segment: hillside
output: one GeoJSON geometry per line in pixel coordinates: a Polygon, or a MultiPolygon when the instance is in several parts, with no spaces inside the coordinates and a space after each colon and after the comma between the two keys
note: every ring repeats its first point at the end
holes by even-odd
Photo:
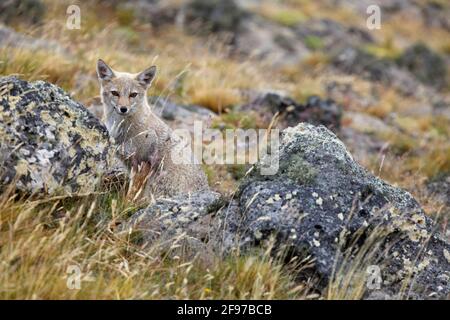
{"type": "MultiPolygon", "coordinates": [[[[0,299],[321,299],[448,298],[450,290],[450,232],[447,225],[450,214],[450,3],[443,0],[356,1],[338,0],[234,0],[135,0],[124,2],[113,0],[76,1],[16,0],[0,3],[0,177],[0,299]],[[212,191],[143,203],[131,195],[127,173],[109,158],[110,143],[103,119],[96,65],[100,57],[116,70],[137,73],[155,64],[159,71],[148,93],[155,112],[172,128],[193,131],[195,120],[223,133],[228,129],[278,129],[282,132],[279,171],[271,177],[261,176],[249,163],[202,164],[212,191]],[[367,267],[380,266],[384,283],[375,290],[367,286],[367,267]],[[369,29],[367,7],[376,3],[381,11],[380,29],[369,29]],[[82,273],[80,289],[67,287],[74,267],[82,273]],[[76,9],[68,10],[71,4],[80,9],[78,29],[76,9]],[[65,149],[76,162],[64,158],[65,149]]],[[[209,147],[219,142],[210,140],[203,143],[209,147]]]]}

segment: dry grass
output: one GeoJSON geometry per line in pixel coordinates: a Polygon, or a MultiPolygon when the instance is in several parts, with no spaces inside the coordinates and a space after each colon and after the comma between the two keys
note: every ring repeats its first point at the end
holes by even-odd
{"type": "Polygon", "coordinates": [[[293,299],[306,297],[305,287],[299,287],[290,273],[285,270],[280,261],[271,257],[268,252],[255,253],[250,256],[234,255],[224,260],[210,255],[207,260],[171,254],[171,250],[176,250],[180,239],[174,239],[171,248],[163,248],[156,244],[144,250],[138,245],[133,233],[117,232],[116,225],[137,209],[125,204],[122,197],[103,194],[73,198],[48,199],[44,202],[36,200],[16,200],[4,193],[0,200],[0,271],[0,299],[293,299]],[[81,288],[70,289],[73,273],[73,267],[81,269],[81,288]]]}
{"type": "Polygon", "coordinates": [[[345,248],[344,242],[343,238],[339,239],[339,243],[341,250],[336,254],[335,261],[342,260],[341,266],[334,266],[333,273],[325,294],[325,299],[330,300],[360,300],[374,287],[370,287],[373,283],[371,284],[368,272],[372,266],[377,266],[376,255],[379,252],[381,244],[386,235],[382,230],[376,230],[370,233],[362,246],[355,255],[354,248],[356,243],[356,246],[359,238],[363,236],[365,230],[360,230],[360,234],[356,236],[352,244],[345,248]]]}
{"type": "Polygon", "coordinates": [[[186,103],[199,104],[216,111],[222,111],[225,107],[243,102],[239,90],[250,88],[254,90],[270,87],[281,87],[274,76],[261,64],[256,61],[238,61],[227,58],[228,48],[212,37],[207,43],[185,34],[173,26],[155,34],[150,25],[140,24],[123,27],[117,17],[118,13],[104,3],[89,3],[83,13],[83,24],[81,30],[66,30],[65,10],[71,2],[67,1],[56,2],[48,0],[49,10],[43,25],[28,31],[25,26],[17,25],[16,29],[30,35],[55,41],[68,50],[69,56],[63,56],[51,50],[39,52],[25,48],[19,49],[4,48],[0,53],[0,74],[19,74],[28,79],[45,79],[73,92],[75,98],[84,102],[98,94],[98,87],[96,82],[95,65],[99,56],[114,68],[120,71],[138,72],[155,63],[160,69],[151,94],[169,96],[186,103]],[[96,14],[99,10],[103,11],[101,18],[96,14]],[[135,38],[139,39],[138,43],[131,43],[135,38]]]}

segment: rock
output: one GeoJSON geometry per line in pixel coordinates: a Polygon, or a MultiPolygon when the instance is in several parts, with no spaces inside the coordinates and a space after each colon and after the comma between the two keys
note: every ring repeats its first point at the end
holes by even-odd
{"type": "Polygon", "coordinates": [[[387,82],[390,80],[388,71],[393,65],[393,63],[385,59],[379,59],[372,55],[361,50],[350,47],[344,49],[335,56],[332,61],[332,64],[340,70],[346,73],[353,74],[358,74],[366,77],[373,81],[382,81],[387,82]]]}
{"type": "Polygon", "coordinates": [[[310,50],[306,46],[293,30],[257,16],[252,16],[243,21],[240,33],[234,35],[234,51],[239,54],[244,58],[251,56],[268,61],[275,67],[294,66],[303,60],[310,54],[310,50]]]}
{"type": "Polygon", "coordinates": [[[213,33],[222,35],[225,33],[232,36],[229,40],[233,41],[233,36],[238,34],[241,30],[241,23],[250,13],[238,6],[234,0],[225,1],[215,0],[196,0],[169,2],[157,0],[148,1],[144,0],[135,0],[128,3],[119,5],[115,10],[130,10],[136,18],[143,22],[147,22],[157,29],[161,29],[168,24],[175,24],[183,28],[190,33],[207,36],[213,33]]]}
{"type": "Polygon", "coordinates": [[[240,32],[242,23],[248,13],[236,4],[234,0],[225,1],[217,0],[191,0],[184,6],[184,20],[191,31],[197,33],[205,34],[225,32],[235,35],[240,32]]]}
{"type": "Polygon", "coordinates": [[[14,30],[5,26],[0,25],[0,48],[24,48],[32,50],[38,50],[51,51],[65,56],[69,56],[69,53],[60,45],[56,42],[48,40],[38,39],[23,35],[14,31],[14,30]]]}
{"type": "Polygon", "coordinates": [[[274,248],[285,250],[287,257],[298,257],[300,261],[307,259],[309,266],[302,269],[300,277],[316,276],[320,280],[317,289],[322,290],[335,280],[334,274],[344,277],[354,268],[364,275],[369,268],[379,268],[381,277],[380,286],[372,290],[367,287],[364,297],[371,299],[414,298],[444,298],[450,293],[449,244],[436,232],[432,222],[408,192],[392,186],[370,174],[355,161],[340,140],[330,131],[323,126],[316,127],[310,124],[303,123],[286,129],[282,132],[278,172],[273,175],[260,175],[258,163],[241,184],[238,191],[226,205],[218,194],[210,191],[160,200],[132,216],[123,229],[129,233],[138,232],[138,237],[144,245],[153,244],[166,246],[168,250],[183,248],[191,255],[209,256],[213,253],[226,254],[236,250],[242,252],[257,247],[266,246],[268,241],[274,241],[274,248]]]}
{"type": "Polygon", "coordinates": [[[324,100],[316,96],[310,96],[304,104],[299,103],[289,97],[274,93],[267,93],[255,98],[250,104],[240,107],[244,111],[252,110],[261,116],[263,124],[269,125],[275,114],[279,113],[280,117],[278,127],[282,129],[296,125],[300,122],[306,122],[318,125],[322,124],[335,131],[339,130],[341,125],[342,111],[342,107],[331,100],[324,100]]]}
{"type": "Polygon", "coordinates": [[[95,190],[100,178],[107,168],[110,155],[108,130],[86,109],[79,103],[71,99],[63,90],[52,84],[43,81],[29,82],[11,76],[0,78],[0,147],[2,154],[0,161],[0,185],[4,186],[14,182],[17,189],[28,194],[58,194],[89,193],[95,190]]]}
{"type": "Polygon", "coordinates": [[[434,103],[432,103],[432,114],[436,117],[441,117],[444,119],[450,120],[450,98],[445,99],[446,98],[439,100],[440,99],[435,99],[434,103]]]}
{"type": "Polygon", "coordinates": [[[312,39],[314,38],[319,39],[321,49],[326,51],[342,49],[343,47],[356,46],[373,43],[374,41],[373,37],[367,32],[361,29],[354,27],[349,27],[339,23],[339,22],[328,19],[311,19],[306,22],[299,24],[295,27],[295,32],[303,42],[308,42],[308,39],[312,39]]]}
{"type": "Polygon", "coordinates": [[[344,116],[345,122],[349,124],[347,126],[358,131],[369,134],[394,134],[394,129],[379,118],[370,115],[365,113],[359,112],[349,111],[345,112],[345,118],[344,116]]]}
{"type": "Polygon", "coordinates": [[[38,0],[5,0],[0,3],[0,20],[6,23],[10,23],[15,20],[19,20],[28,22],[33,24],[39,22],[43,17],[45,13],[46,7],[42,1],[38,0]]]}
{"type": "Polygon", "coordinates": [[[194,130],[194,123],[199,120],[205,128],[208,123],[218,115],[211,110],[204,107],[195,105],[181,105],[167,99],[159,97],[149,97],[149,104],[153,107],[156,114],[166,121],[167,124],[173,129],[187,129],[192,135],[194,130]]]}
{"type": "Polygon", "coordinates": [[[278,173],[272,176],[260,176],[257,165],[242,184],[236,198],[239,210],[228,214],[228,224],[238,224],[242,233],[237,242],[240,249],[260,246],[272,236],[276,239],[276,247],[288,246],[288,254],[303,257],[309,256],[315,261],[312,273],[319,275],[325,287],[332,278],[336,263],[338,267],[360,263],[356,252],[364,252],[364,267],[373,264],[380,268],[382,280],[381,289],[390,296],[398,294],[404,281],[408,284],[409,276],[415,277],[407,296],[414,298],[445,298],[450,292],[449,265],[444,252],[450,250],[450,246],[434,231],[433,224],[410,194],[373,176],[355,162],[341,141],[325,127],[302,123],[295,127],[283,130],[278,173]]]}
{"type": "Polygon", "coordinates": [[[443,28],[450,32],[450,7],[448,4],[446,5],[436,2],[426,2],[421,12],[424,22],[427,27],[432,27],[443,28]]]}
{"type": "Polygon", "coordinates": [[[156,202],[145,209],[140,210],[132,216],[128,222],[123,226],[121,230],[136,234],[144,247],[159,244],[165,245],[169,249],[174,249],[176,245],[182,245],[184,250],[194,255],[207,249],[218,249],[220,236],[220,224],[216,223],[211,223],[218,208],[224,204],[220,194],[212,191],[203,191],[190,194],[177,196],[170,199],[158,199],[156,202]],[[206,243],[214,243],[215,247],[207,246],[206,243]]]}
{"type": "Polygon", "coordinates": [[[132,0],[134,1],[121,2],[119,1],[114,4],[116,7],[116,13],[120,14],[124,12],[126,16],[131,14],[131,18],[135,18],[144,23],[149,23],[156,29],[161,29],[170,24],[174,24],[180,17],[180,5],[172,2],[173,1],[147,0],[132,0]]]}
{"type": "Polygon", "coordinates": [[[391,85],[407,96],[414,95],[418,90],[419,84],[410,73],[397,67],[393,61],[386,59],[378,58],[362,50],[351,47],[347,47],[336,54],[332,57],[332,66],[345,73],[357,75],[361,76],[371,81],[375,81],[380,82],[386,85],[391,85]]]}
{"type": "Polygon", "coordinates": [[[398,65],[406,69],[416,76],[418,80],[427,85],[440,89],[446,87],[447,83],[447,67],[445,61],[441,56],[429,49],[426,45],[420,43],[412,46],[405,51],[397,60],[398,65]]]}

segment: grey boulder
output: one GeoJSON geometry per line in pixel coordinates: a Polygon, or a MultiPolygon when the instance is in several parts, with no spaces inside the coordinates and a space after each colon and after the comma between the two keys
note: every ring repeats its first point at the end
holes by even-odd
{"type": "Polygon", "coordinates": [[[107,130],[85,107],[68,96],[63,90],[56,86],[43,81],[29,82],[11,76],[0,78],[0,187],[14,184],[16,189],[27,194],[62,194],[85,193],[93,192],[100,181],[103,173],[107,170],[110,157],[110,140],[107,130]]]}
{"type": "Polygon", "coordinates": [[[410,194],[379,179],[360,166],[352,157],[342,142],[330,131],[324,127],[302,123],[293,128],[288,128],[282,132],[278,174],[268,176],[260,175],[257,165],[242,184],[236,198],[238,210],[228,214],[229,225],[238,224],[241,231],[238,243],[241,248],[261,245],[269,238],[275,238],[275,246],[286,247],[291,256],[310,257],[314,265],[311,272],[319,277],[325,286],[335,279],[336,274],[344,272],[353,266],[360,266],[360,272],[365,273],[369,267],[379,267],[382,292],[392,297],[423,298],[430,297],[445,298],[450,292],[450,245],[436,232],[432,220],[427,217],[419,205],[410,194]]]}

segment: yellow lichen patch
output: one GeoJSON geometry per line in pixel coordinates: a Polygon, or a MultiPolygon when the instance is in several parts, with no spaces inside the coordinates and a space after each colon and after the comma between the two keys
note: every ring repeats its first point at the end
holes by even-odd
{"type": "Polygon", "coordinates": [[[412,221],[422,226],[425,226],[426,222],[424,218],[421,214],[414,214],[411,218],[412,221]]]}
{"type": "Polygon", "coordinates": [[[449,264],[450,262],[450,252],[448,250],[444,249],[443,250],[443,254],[446,259],[449,264]]]}
{"type": "Polygon", "coordinates": [[[405,232],[408,236],[411,241],[416,242],[417,242],[428,237],[428,233],[425,229],[421,229],[413,222],[403,217],[393,218],[393,225],[401,231],[405,232]]]}
{"type": "Polygon", "coordinates": [[[57,181],[50,168],[46,167],[43,168],[42,166],[32,165],[30,168],[30,180],[28,184],[27,188],[31,189],[32,192],[38,192],[42,191],[42,189],[46,190],[50,194],[54,194],[58,192],[61,188],[61,184],[57,181]]]}
{"type": "Polygon", "coordinates": [[[68,149],[68,153],[71,158],[75,157],[76,155],[76,149],[72,146],[68,149]]]}
{"type": "Polygon", "coordinates": [[[57,123],[53,117],[52,116],[50,112],[51,111],[44,110],[42,112],[41,110],[40,116],[42,120],[43,121],[50,126],[57,127],[57,123]]]}
{"type": "Polygon", "coordinates": [[[16,96],[8,95],[7,99],[10,110],[14,110],[16,107],[17,101],[18,103],[21,99],[21,97],[20,96],[16,96]]]}
{"type": "Polygon", "coordinates": [[[16,174],[18,176],[23,176],[28,174],[28,167],[29,165],[27,161],[23,159],[20,159],[17,164],[14,168],[15,168],[16,174]]]}
{"type": "Polygon", "coordinates": [[[94,191],[98,183],[98,179],[96,178],[91,174],[78,174],[76,178],[76,181],[78,186],[82,186],[82,188],[79,192],[85,193],[89,193],[94,191]]]}

